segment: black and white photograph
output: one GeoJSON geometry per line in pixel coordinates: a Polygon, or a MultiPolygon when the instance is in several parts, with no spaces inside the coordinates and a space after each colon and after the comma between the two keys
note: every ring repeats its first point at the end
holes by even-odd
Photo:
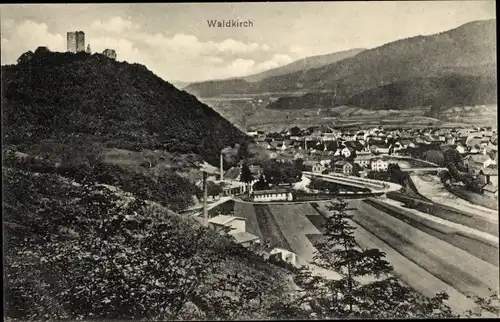
{"type": "Polygon", "coordinates": [[[496,1],[470,1],[380,1],[152,3],[0,4],[1,66],[3,275],[4,320],[9,321],[189,321],[500,318],[499,271],[496,1]]]}

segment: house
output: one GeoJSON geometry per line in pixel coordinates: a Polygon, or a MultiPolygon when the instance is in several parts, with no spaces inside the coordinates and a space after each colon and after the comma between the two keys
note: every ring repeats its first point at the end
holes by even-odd
{"type": "Polygon", "coordinates": [[[352,174],[353,168],[352,164],[349,163],[349,162],[342,160],[343,161],[338,161],[334,163],[334,171],[336,172],[340,172],[346,175],[348,175],[352,174]]]}
{"type": "Polygon", "coordinates": [[[253,176],[258,178],[262,173],[263,171],[261,166],[259,165],[250,165],[249,168],[253,175],[253,176]]]}
{"type": "Polygon", "coordinates": [[[315,164],[314,164],[312,168],[312,172],[317,173],[322,173],[325,169],[325,168],[321,163],[317,163],[315,164]]]}
{"type": "Polygon", "coordinates": [[[287,150],[289,147],[290,141],[286,142],[288,141],[281,141],[283,142],[279,142],[276,146],[276,149],[283,151],[287,150]]]}
{"type": "Polygon", "coordinates": [[[251,233],[246,231],[246,222],[245,218],[225,215],[219,215],[209,219],[208,224],[209,229],[220,233],[225,231],[225,229],[229,228],[228,234],[232,236],[235,239],[236,243],[241,245],[245,247],[249,247],[257,244],[261,244],[261,238],[251,233]]]}
{"type": "Polygon", "coordinates": [[[352,153],[352,150],[350,148],[346,147],[344,147],[341,151],[342,156],[344,156],[346,158],[350,157],[352,153]]]}
{"type": "Polygon", "coordinates": [[[499,198],[498,197],[498,186],[494,186],[493,184],[489,183],[482,187],[482,189],[481,189],[484,195],[491,197],[499,198]]]}
{"type": "Polygon", "coordinates": [[[480,170],[484,169],[491,165],[495,165],[495,161],[491,159],[489,155],[481,154],[478,154],[474,155],[470,155],[466,156],[463,160],[463,162],[468,172],[474,174],[479,174],[480,170]]]}
{"type": "Polygon", "coordinates": [[[322,166],[326,167],[327,166],[331,163],[331,159],[322,159],[324,160],[320,160],[320,162],[319,162],[322,166]]]}
{"type": "Polygon", "coordinates": [[[276,152],[272,152],[269,154],[269,158],[272,159],[276,159],[278,156],[276,152]]]}
{"type": "Polygon", "coordinates": [[[208,223],[208,227],[212,230],[219,232],[223,231],[227,226],[231,232],[242,232],[246,231],[246,222],[245,218],[226,215],[219,215],[209,219],[208,223]]]}
{"type": "Polygon", "coordinates": [[[256,245],[260,245],[262,242],[261,238],[247,231],[233,232],[232,231],[228,234],[232,235],[236,242],[236,243],[241,245],[245,247],[250,247],[256,245]]]}
{"type": "Polygon", "coordinates": [[[252,193],[252,197],[253,201],[257,202],[276,201],[292,201],[293,197],[292,193],[285,189],[278,189],[274,190],[267,190],[255,191],[252,193]]]}
{"type": "Polygon", "coordinates": [[[456,150],[461,154],[465,154],[467,151],[467,149],[460,143],[458,144],[457,145],[456,150]]]}
{"type": "Polygon", "coordinates": [[[498,167],[492,164],[487,167],[479,171],[479,175],[478,176],[483,184],[491,184],[494,186],[498,187],[498,167]]]}
{"type": "Polygon", "coordinates": [[[296,153],[293,158],[296,160],[299,159],[304,159],[304,155],[300,153],[296,153]]]}
{"type": "Polygon", "coordinates": [[[271,250],[270,255],[273,256],[277,257],[286,262],[296,267],[298,266],[297,256],[295,253],[285,249],[279,248],[275,248],[271,250]]]}
{"type": "Polygon", "coordinates": [[[359,165],[359,166],[363,168],[367,168],[370,167],[370,164],[372,157],[371,155],[363,154],[358,154],[354,161],[354,163],[359,165]]]}
{"type": "Polygon", "coordinates": [[[381,159],[371,160],[371,170],[374,171],[383,171],[387,170],[388,166],[388,162],[385,160],[381,159]]]}

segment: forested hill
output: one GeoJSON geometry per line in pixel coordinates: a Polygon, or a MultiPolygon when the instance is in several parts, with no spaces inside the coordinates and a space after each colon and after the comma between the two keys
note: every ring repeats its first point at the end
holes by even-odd
{"type": "Polygon", "coordinates": [[[211,108],[198,101],[194,96],[179,90],[169,83],[164,81],[142,65],[114,61],[100,54],[91,55],[86,53],[57,53],[37,51],[23,54],[23,60],[16,65],[2,66],[2,106],[3,110],[4,142],[13,144],[72,136],[85,137],[92,141],[104,142],[107,146],[129,149],[159,149],[174,152],[200,154],[205,160],[217,164],[219,150],[244,139],[244,134],[211,108]]]}

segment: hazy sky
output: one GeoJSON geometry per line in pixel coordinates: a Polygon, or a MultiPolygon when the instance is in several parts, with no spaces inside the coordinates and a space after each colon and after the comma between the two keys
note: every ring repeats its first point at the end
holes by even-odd
{"type": "Polygon", "coordinates": [[[355,48],[373,48],[388,42],[409,37],[436,33],[454,28],[471,21],[495,18],[495,1],[420,1],[374,2],[244,3],[224,4],[220,3],[140,4],[28,5],[0,5],[1,29],[1,54],[2,64],[14,63],[23,52],[45,46],[54,51],[66,51],[66,31],[83,30],[86,35],[86,44],[90,44],[92,51],[102,52],[106,48],[116,49],[119,60],[144,64],[159,76],[169,81],[194,81],[247,75],[286,64],[302,57],[335,52],[355,48]],[[243,21],[252,20],[253,27],[210,28],[206,20],[228,20],[233,19],[243,21]]]}

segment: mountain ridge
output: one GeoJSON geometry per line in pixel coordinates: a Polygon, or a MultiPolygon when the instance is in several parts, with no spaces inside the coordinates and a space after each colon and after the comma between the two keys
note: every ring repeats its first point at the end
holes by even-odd
{"type": "Polygon", "coordinates": [[[274,92],[292,92],[297,90],[315,92],[323,90],[332,90],[336,88],[339,96],[350,96],[370,89],[411,78],[420,77],[441,77],[450,74],[460,74],[464,70],[477,76],[481,76],[474,69],[478,61],[482,64],[496,65],[496,30],[496,19],[471,22],[450,30],[427,36],[418,36],[397,40],[372,49],[365,50],[356,55],[331,64],[305,71],[267,78],[259,82],[250,84],[241,82],[230,85],[210,83],[200,88],[189,87],[185,89],[203,97],[215,96],[225,94],[238,94],[257,93],[265,91],[274,92]]]}
{"type": "Polygon", "coordinates": [[[253,82],[262,80],[266,78],[288,74],[294,72],[298,72],[320,67],[326,65],[333,63],[337,61],[351,57],[356,55],[365,50],[365,49],[359,48],[351,49],[327,54],[311,56],[300,59],[286,65],[271,69],[260,73],[247,76],[242,78],[249,82],[253,82]]]}

